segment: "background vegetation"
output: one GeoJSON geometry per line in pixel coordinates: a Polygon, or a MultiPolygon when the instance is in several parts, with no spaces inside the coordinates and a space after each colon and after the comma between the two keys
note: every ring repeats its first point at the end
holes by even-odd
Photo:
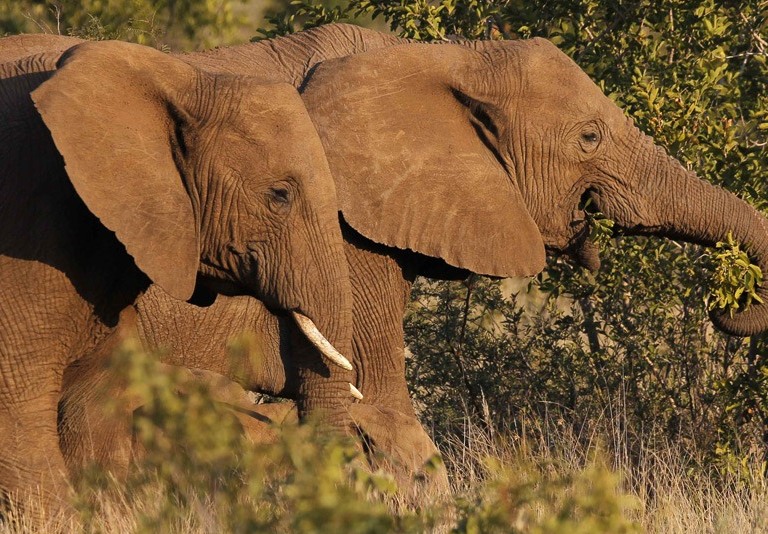
{"type": "Polygon", "coordinates": [[[245,42],[253,33],[253,23],[263,17],[265,11],[279,9],[286,0],[266,0],[262,1],[244,0],[0,0],[0,35],[22,33],[55,33],[93,39],[117,39],[179,50],[205,49],[213,46],[245,42]]]}
{"type": "Polygon", "coordinates": [[[439,492],[420,477],[397,484],[387,472],[370,472],[359,445],[319,431],[311,425],[284,427],[272,444],[253,444],[244,437],[233,412],[216,402],[204,384],[190,384],[184,374],[159,365],[156,356],[137,350],[137,342],[128,342],[115,354],[117,369],[130,378],[128,395],[145,406],[134,418],[134,451],[139,455],[126,480],[117,480],[97,469],[87,471],[73,491],[77,512],[74,516],[47,516],[43,525],[32,525],[30,517],[38,502],[25,510],[11,509],[0,523],[0,534],[25,532],[180,533],[245,532],[320,534],[331,531],[358,533],[393,533],[447,532],[458,533],[614,534],[644,532],[665,534],[766,532],[768,521],[768,485],[758,465],[748,463],[740,473],[714,477],[701,468],[691,473],[683,448],[671,443],[641,450],[639,455],[630,454],[626,431],[615,427],[612,443],[620,447],[608,452],[597,433],[577,432],[553,418],[528,418],[524,432],[512,434],[476,424],[467,416],[462,433],[455,433],[443,443],[443,454],[451,476],[451,493],[439,492]]]}
{"type": "MultiPolygon", "coordinates": [[[[536,279],[494,281],[476,277],[462,284],[418,280],[406,323],[409,348],[408,380],[424,421],[435,432],[454,477],[455,501],[438,513],[460,532],[508,531],[510,523],[527,532],[577,532],[616,532],[637,524],[650,531],[758,531],[766,522],[765,462],[768,449],[768,338],[764,335],[743,339],[716,333],[706,317],[709,306],[736,304],[741,274],[729,243],[714,251],[672,241],[611,236],[610,224],[597,224],[595,234],[603,246],[602,269],[595,277],[555,257],[536,279]],[[606,516],[619,523],[584,527],[606,516]],[[576,522],[568,528],[547,523],[547,519],[576,522]],[[609,511],[594,512],[592,497],[609,511]]],[[[524,38],[543,35],[569,54],[643,129],[699,175],[732,191],[764,210],[768,207],[768,184],[764,178],[768,153],[768,3],[764,0],[374,0],[274,2],[261,20],[254,5],[233,0],[115,0],[85,3],[0,0],[0,33],[45,30],[97,38],[114,37],[187,49],[277,35],[336,20],[377,24],[403,36],[421,40],[524,38]]],[[[368,531],[427,529],[430,518],[391,505],[386,520],[376,507],[368,531]]],[[[277,477],[281,484],[254,494],[259,501],[292,493],[290,481],[277,477]]],[[[299,495],[280,502],[292,509],[314,509],[299,495]]],[[[312,519],[304,527],[280,522],[281,529],[312,532],[312,519]]],[[[352,485],[355,499],[381,490],[352,485]]],[[[339,464],[347,464],[353,454],[335,453],[339,464]]],[[[284,443],[281,455],[301,455],[284,443]]],[[[253,525],[280,520],[260,517],[253,525]]]]}

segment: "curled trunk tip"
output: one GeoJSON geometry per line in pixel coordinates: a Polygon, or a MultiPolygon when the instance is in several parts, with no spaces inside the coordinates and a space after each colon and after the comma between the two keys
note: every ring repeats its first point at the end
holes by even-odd
{"type": "MultiPolygon", "coordinates": [[[[710,318],[716,328],[730,335],[745,337],[755,335],[768,329],[768,280],[764,279],[757,289],[757,295],[763,302],[755,301],[748,307],[734,311],[731,315],[730,310],[717,309],[709,311],[710,318]]],[[[758,263],[764,275],[768,275],[768,266],[761,258],[758,263]]]]}

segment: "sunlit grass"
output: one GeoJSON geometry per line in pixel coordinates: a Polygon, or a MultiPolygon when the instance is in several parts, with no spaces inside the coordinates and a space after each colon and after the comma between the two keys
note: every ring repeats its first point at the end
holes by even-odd
{"type": "MultiPolygon", "coordinates": [[[[460,433],[440,439],[451,484],[449,496],[420,483],[416,494],[384,472],[370,472],[360,445],[310,426],[281,428],[272,443],[254,444],[245,437],[232,411],[212,399],[204,384],[190,385],[183,374],[159,366],[155,358],[128,344],[117,353],[117,368],[130,378],[129,395],[143,404],[134,421],[134,438],[140,446],[131,473],[122,480],[93,471],[83,477],[71,517],[45,517],[36,528],[25,514],[10,510],[0,528],[0,532],[180,532],[336,532],[583,533],[659,532],[664,534],[697,533],[768,532],[768,490],[760,461],[745,461],[737,473],[713,472],[674,443],[650,444],[632,436],[618,416],[601,415],[577,430],[561,421],[520,416],[515,428],[474,424],[469,418],[460,433]]],[[[33,504],[26,512],[41,510],[33,504]]],[[[611,414],[622,414],[621,410],[606,410],[611,414]]]]}

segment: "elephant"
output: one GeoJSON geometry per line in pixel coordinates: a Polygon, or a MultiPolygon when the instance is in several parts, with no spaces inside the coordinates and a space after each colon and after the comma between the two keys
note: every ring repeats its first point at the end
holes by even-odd
{"type": "MultiPolygon", "coordinates": [[[[207,303],[218,293],[252,296],[301,326],[294,355],[348,393],[349,362],[336,350],[351,353],[351,291],[339,224],[335,188],[319,137],[294,86],[243,76],[208,73],[152,48],[120,42],[73,43],[68,38],[62,52],[30,56],[0,65],[0,291],[0,490],[4,497],[19,504],[38,494],[47,509],[66,508],[66,467],[58,439],[58,409],[68,368],[112,351],[121,319],[150,284],[168,299],[207,303]]],[[[14,48],[2,40],[0,46],[6,60],[14,48]]]]}
{"type": "MultiPolygon", "coordinates": [[[[711,246],[731,232],[765,270],[768,227],[759,213],[737,197],[696,177],[636,128],[573,61],[546,40],[463,42],[420,44],[349,25],[333,24],[273,40],[179,56],[185,61],[209,72],[248,74],[292,84],[299,89],[323,143],[336,184],[352,292],[353,381],[368,404],[387,407],[413,417],[404,374],[403,313],[411,284],[417,275],[448,279],[462,278],[470,272],[500,277],[533,275],[543,269],[546,252],[567,254],[591,270],[599,268],[599,254],[588,238],[586,199],[628,234],[666,236],[711,246]]],[[[162,294],[149,292],[137,302],[138,321],[147,325],[142,334],[149,344],[170,346],[169,362],[225,372],[244,387],[300,399],[306,394],[287,357],[281,357],[282,366],[257,365],[245,372],[222,366],[227,339],[246,326],[262,333],[260,337],[280,354],[290,353],[282,326],[268,326],[248,316],[251,304],[244,298],[219,297],[212,308],[201,310],[170,302],[162,294]],[[206,328],[202,340],[190,335],[190,326],[202,312],[206,328]]],[[[731,334],[748,335],[768,327],[765,303],[732,314],[713,312],[714,325],[731,334]]],[[[768,296],[768,288],[760,287],[760,297],[768,296]]]]}

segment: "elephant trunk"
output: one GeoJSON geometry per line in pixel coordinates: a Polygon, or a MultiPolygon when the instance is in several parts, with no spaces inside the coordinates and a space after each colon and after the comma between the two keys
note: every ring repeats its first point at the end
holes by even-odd
{"type": "MultiPolygon", "coordinates": [[[[609,201],[605,209],[598,203],[606,214],[632,233],[659,235],[706,246],[713,246],[720,241],[725,241],[729,232],[745,249],[752,260],[768,275],[768,220],[751,206],[731,193],[700,179],[645,136],[640,136],[649,156],[631,173],[632,179],[627,198],[644,199],[639,202],[626,201],[623,209],[614,209],[609,201]]],[[[754,302],[749,308],[735,311],[732,316],[726,309],[711,312],[710,317],[717,328],[731,335],[749,336],[768,329],[768,284],[764,282],[757,290],[763,303],[754,302]]]]}
{"type": "Polygon", "coordinates": [[[291,311],[291,319],[295,326],[291,332],[292,363],[296,365],[298,384],[298,411],[302,419],[312,415],[340,430],[349,425],[348,407],[355,396],[349,385],[355,382],[355,373],[348,359],[352,357],[352,297],[348,270],[339,226],[337,224],[319,233],[327,242],[321,246],[315,241],[306,244],[311,251],[310,255],[298,269],[307,279],[324,281],[313,285],[313,293],[303,295],[301,309],[291,311]],[[333,254],[326,253],[329,248],[333,254]]]}

